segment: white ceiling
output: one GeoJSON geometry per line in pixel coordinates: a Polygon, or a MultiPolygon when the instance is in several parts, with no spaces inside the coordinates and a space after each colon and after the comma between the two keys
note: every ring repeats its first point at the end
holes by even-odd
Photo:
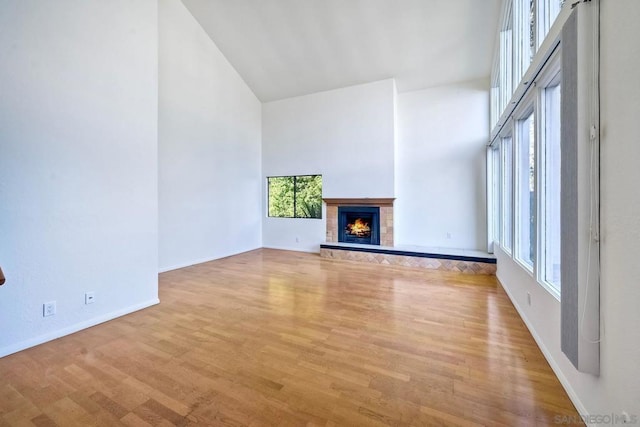
{"type": "Polygon", "coordinates": [[[182,0],[226,57],[262,102],[269,101],[394,77],[399,91],[413,90],[451,83],[485,78],[489,76],[501,0],[182,0]]]}

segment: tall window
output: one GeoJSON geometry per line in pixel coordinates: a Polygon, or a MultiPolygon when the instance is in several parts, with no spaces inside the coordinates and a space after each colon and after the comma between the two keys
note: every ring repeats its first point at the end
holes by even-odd
{"type": "Polygon", "coordinates": [[[535,48],[535,31],[532,30],[535,28],[535,20],[534,15],[535,5],[534,0],[513,0],[513,7],[514,43],[514,63],[513,86],[517,87],[525,74],[531,62],[535,48]]]}
{"type": "Polygon", "coordinates": [[[303,175],[301,176],[290,176],[268,177],[268,217],[301,218],[316,218],[318,219],[322,217],[322,175],[303,175]]]}
{"type": "Polygon", "coordinates": [[[511,19],[508,19],[504,29],[500,33],[500,38],[499,69],[500,67],[499,78],[500,96],[499,109],[500,113],[504,110],[513,94],[513,80],[512,71],[513,55],[512,36],[511,19]]]}
{"type": "Polygon", "coordinates": [[[517,165],[516,169],[517,177],[516,186],[517,192],[516,215],[516,258],[532,269],[535,259],[535,229],[536,225],[535,218],[535,166],[536,162],[535,153],[535,115],[532,111],[528,116],[517,122],[517,165]]]}
{"type": "Polygon", "coordinates": [[[521,83],[537,51],[542,44],[560,13],[565,2],[564,0],[505,0],[499,30],[498,47],[494,61],[491,78],[492,86],[491,97],[492,103],[491,126],[496,126],[499,118],[510,104],[512,96],[521,83]]]}
{"type": "Polygon", "coordinates": [[[541,277],[544,282],[559,290],[560,286],[560,158],[561,154],[560,145],[560,110],[561,88],[557,83],[544,89],[542,94],[543,100],[544,116],[543,137],[541,141],[541,156],[543,156],[543,167],[540,190],[541,194],[541,277]]]}
{"type": "Polygon", "coordinates": [[[501,155],[501,180],[502,192],[501,190],[502,201],[501,220],[502,218],[501,240],[503,248],[507,251],[510,251],[512,247],[512,215],[513,175],[513,154],[512,139],[510,135],[509,137],[502,138],[500,145],[501,155]]]}
{"type": "Polygon", "coordinates": [[[537,15],[537,47],[539,48],[561,10],[564,0],[538,0],[537,15]]]}
{"type": "Polygon", "coordinates": [[[493,192],[492,205],[493,233],[493,241],[500,242],[500,238],[501,224],[500,220],[501,214],[501,191],[500,178],[501,174],[500,169],[500,151],[497,146],[492,149],[492,165],[493,175],[492,180],[493,186],[492,190],[493,192]]]}
{"type": "Polygon", "coordinates": [[[498,121],[500,112],[502,111],[499,104],[500,99],[499,97],[500,89],[498,81],[494,81],[491,88],[491,96],[490,94],[491,102],[491,111],[490,113],[491,117],[491,121],[492,127],[496,125],[498,121]]]}
{"type": "Polygon", "coordinates": [[[529,0],[529,63],[531,63],[537,49],[536,38],[536,27],[537,29],[536,20],[536,0],[529,0]]]}
{"type": "Polygon", "coordinates": [[[493,198],[488,201],[492,218],[488,225],[492,242],[498,236],[500,249],[508,254],[535,277],[538,283],[559,299],[561,265],[560,252],[560,126],[561,89],[560,84],[561,63],[560,56],[562,45],[559,39],[562,23],[556,23],[559,17],[565,20],[570,14],[561,14],[563,7],[568,9],[571,3],[564,0],[504,0],[491,76],[491,148],[499,147],[499,161],[495,161],[495,153],[489,149],[491,169],[488,173],[490,196],[499,198],[499,203],[493,198]]]}

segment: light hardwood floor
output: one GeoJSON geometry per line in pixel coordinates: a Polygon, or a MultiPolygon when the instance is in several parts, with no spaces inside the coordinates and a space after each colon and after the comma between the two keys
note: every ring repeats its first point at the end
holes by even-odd
{"type": "Polygon", "coordinates": [[[455,425],[517,426],[554,425],[557,416],[577,416],[575,409],[495,278],[328,260],[317,255],[263,249],[159,275],[161,304],[46,344],[0,359],[0,425],[72,426],[77,425],[272,425],[276,426],[455,425]]]}

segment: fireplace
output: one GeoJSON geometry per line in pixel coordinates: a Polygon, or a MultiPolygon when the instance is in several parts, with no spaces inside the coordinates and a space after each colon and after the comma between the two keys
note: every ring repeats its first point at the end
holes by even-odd
{"type": "Polygon", "coordinates": [[[322,198],[326,205],[326,242],[342,242],[346,244],[372,244],[387,247],[394,247],[393,206],[394,198],[322,198]],[[350,222],[340,214],[350,211],[357,216],[350,222]],[[346,228],[349,223],[353,224],[348,234],[346,228]],[[373,208],[373,211],[361,210],[364,208],[373,208]],[[355,222],[359,217],[361,221],[356,226],[355,222]],[[365,227],[363,223],[368,223],[365,227]]]}
{"type": "Polygon", "coordinates": [[[342,206],[338,208],[338,242],[365,244],[380,245],[380,207],[358,206],[342,206]]]}

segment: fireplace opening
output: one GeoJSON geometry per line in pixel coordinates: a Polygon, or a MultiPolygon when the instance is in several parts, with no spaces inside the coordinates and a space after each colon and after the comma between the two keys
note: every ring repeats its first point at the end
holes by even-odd
{"type": "Polygon", "coordinates": [[[361,207],[343,206],[338,208],[338,242],[380,245],[379,222],[379,207],[361,207]]]}
{"type": "Polygon", "coordinates": [[[347,217],[347,223],[345,231],[347,235],[349,235],[361,238],[370,238],[371,234],[371,228],[369,225],[370,220],[369,216],[365,215],[358,216],[356,215],[352,215],[347,217]],[[364,217],[364,219],[360,217],[364,217]]]}

